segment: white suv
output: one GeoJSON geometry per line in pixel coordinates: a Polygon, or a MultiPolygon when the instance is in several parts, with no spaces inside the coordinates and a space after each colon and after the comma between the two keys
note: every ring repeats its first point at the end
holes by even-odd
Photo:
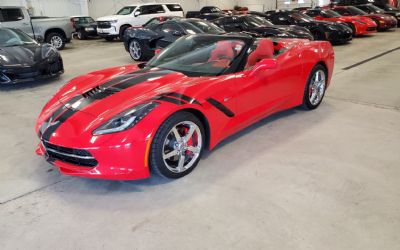
{"type": "Polygon", "coordinates": [[[114,15],[109,16],[101,17],[97,19],[97,29],[98,35],[108,40],[112,40],[118,36],[122,40],[126,28],[138,26],[142,26],[144,24],[152,18],[162,16],[178,16],[183,17],[184,13],[182,8],[179,4],[173,3],[163,3],[161,4],[152,3],[148,4],[140,4],[133,6],[125,6],[114,15]]]}

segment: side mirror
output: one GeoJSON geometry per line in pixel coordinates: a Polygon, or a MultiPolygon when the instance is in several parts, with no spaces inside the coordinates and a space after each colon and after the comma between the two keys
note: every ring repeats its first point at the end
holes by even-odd
{"type": "Polygon", "coordinates": [[[252,71],[251,75],[253,75],[259,72],[260,71],[268,70],[269,69],[273,69],[277,68],[277,61],[276,59],[268,58],[269,59],[264,59],[257,63],[254,67],[252,71]]]}
{"type": "Polygon", "coordinates": [[[175,36],[179,37],[183,35],[182,32],[178,31],[174,31],[173,30],[172,35],[175,36]]]}
{"type": "Polygon", "coordinates": [[[134,15],[136,17],[142,14],[141,13],[140,11],[136,11],[135,10],[134,15]]]}

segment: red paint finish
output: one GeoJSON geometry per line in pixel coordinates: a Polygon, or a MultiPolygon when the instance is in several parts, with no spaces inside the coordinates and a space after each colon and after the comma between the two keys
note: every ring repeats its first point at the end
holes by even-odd
{"type": "MultiPolygon", "coordinates": [[[[213,148],[225,138],[273,113],[301,105],[306,82],[313,67],[318,63],[324,64],[328,71],[328,85],[332,76],[334,61],[334,52],[329,42],[297,39],[282,39],[274,48],[284,48],[284,52],[275,57],[276,65],[269,62],[269,69],[257,70],[257,67],[225,75],[210,77],[190,77],[178,72],[173,72],[141,82],[105,98],[94,101],[75,113],[61,124],[50,137],[49,143],[62,147],[88,151],[99,163],[94,167],[84,167],[58,160],[52,162],[63,174],[82,177],[121,180],[129,180],[146,178],[150,176],[149,165],[144,159],[148,159],[148,144],[162,123],[171,115],[180,110],[194,110],[204,116],[209,126],[209,149],[213,148]],[[153,100],[157,96],[172,92],[182,94],[194,98],[197,102],[186,102],[181,105],[159,100],[159,105],[132,128],[122,132],[93,136],[93,131],[105,122],[131,107],[153,100]],[[233,117],[228,116],[206,101],[210,97],[224,105],[234,113],[233,117]]],[[[37,120],[36,131],[42,139],[40,129],[57,110],[73,98],[115,78],[139,71],[138,75],[142,74],[135,64],[97,71],[75,78],[61,88],[45,106],[37,120]]],[[[47,155],[41,141],[36,152],[40,155],[47,155]]]]}

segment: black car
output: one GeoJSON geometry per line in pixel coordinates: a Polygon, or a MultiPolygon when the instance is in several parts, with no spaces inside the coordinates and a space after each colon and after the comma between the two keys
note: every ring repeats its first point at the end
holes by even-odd
{"type": "Polygon", "coordinates": [[[297,25],[306,28],[310,31],[314,38],[314,40],[327,40],[333,43],[343,43],[352,40],[353,31],[346,25],[338,23],[323,21],[317,21],[310,17],[302,13],[295,11],[274,10],[276,11],[269,11],[265,13],[265,18],[270,21],[274,24],[279,25],[297,25]]]}
{"type": "Polygon", "coordinates": [[[220,18],[213,22],[222,28],[227,32],[242,32],[255,33],[263,37],[269,37],[292,38],[303,38],[313,40],[312,34],[306,29],[300,27],[290,26],[278,26],[273,24],[265,19],[255,15],[237,15],[233,16],[228,16],[220,18]]]}
{"type": "Polygon", "coordinates": [[[11,84],[58,76],[64,72],[62,59],[58,51],[50,45],[46,43],[41,44],[37,42],[29,36],[20,30],[7,28],[0,28],[0,84],[11,84]]]}
{"type": "Polygon", "coordinates": [[[197,19],[178,19],[171,19],[156,25],[146,25],[141,28],[131,28],[127,30],[124,36],[124,45],[126,50],[135,61],[146,61],[153,57],[157,49],[164,48],[166,47],[182,36],[186,35],[203,33],[216,34],[221,34],[226,32],[214,24],[205,20],[197,19]]]}
{"type": "Polygon", "coordinates": [[[72,23],[76,33],[78,39],[86,39],[89,37],[93,37],[97,36],[97,23],[91,17],[87,16],[74,16],[70,19],[72,23]]]}
{"type": "MultiPolygon", "coordinates": [[[[220,16],[219,17],[227,15],[227,13],[225,13],[219,8],[215,6],[205,6],[199,11],[188,11],[186,15],[186,18],[197,18],[206,19],[208,18],[203,18],[206,17],[211,18],[216,16],[220,16]]],[[[210,20],[212,20],[211,19],[207,19],[210,20]]]]}
{"type": "Polygon", "coordinates": [[[398,9],[397,11],[393,9],[393,10],[390,11],[384,10],[374,5],[370,4],[366,4],[362,5],[356,5],[354,6],[370,14],[374,13],[379,14],[385,14],[390,15],[396,18],[397,22],[398,22],[397,26],[400,27],[400,12],[398,9]]]}

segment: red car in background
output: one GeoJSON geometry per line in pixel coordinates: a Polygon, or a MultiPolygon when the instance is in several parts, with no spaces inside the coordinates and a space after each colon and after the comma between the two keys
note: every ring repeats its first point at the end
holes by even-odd
{"type": "Polygon", "coordinates": [[[343,16],[333,10],[318,8],[316,9],[310,9],[303,11],[303,13],[315,19],[315,20],[328,21],[343,23],[347,24],[353,31],[353,35],[362,35],[371,33],[377,31],[377,24],[371,19],[367,17],[359,16],[343,16]]]}
{"type": "Polygon", "coordinates": [[[381,31],[391,29],[397,27],[397,19],[392,16],[385,14],[373,13],[369,14],[358,8],[353,6],[335,6],[335,7],[331,9],[343,16],[358,16],[367,17],[373,20],[377,25],[378,32],[379,31],[381,31]]]}

